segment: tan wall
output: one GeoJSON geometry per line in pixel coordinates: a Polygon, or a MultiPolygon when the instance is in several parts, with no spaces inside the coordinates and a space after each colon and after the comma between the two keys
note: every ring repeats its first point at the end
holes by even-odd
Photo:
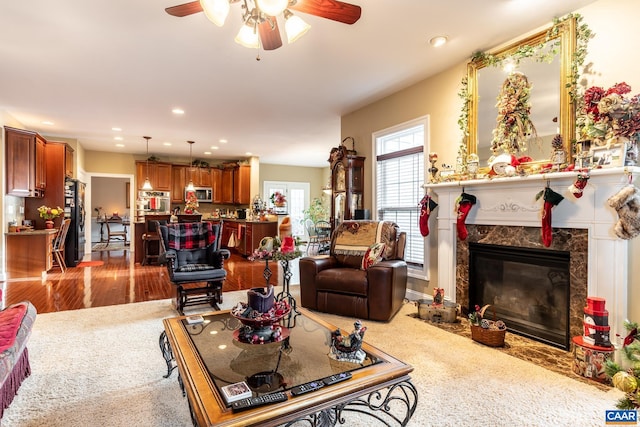
{"type": "Polygon", "coordinates": [[[135,175],[135,161],[143,159],[130,153],[121,153],[90,151],[86,151],[84,158],[84,171],[88,173],[130,174],[135,175]]]}
{"type": "Polygon", "coordinates": [[[310,200],[322,197],[322,187],[327,183],[328,171],[328,167],[324,168],[315,168],[295,166],[288,166],[260,163],[259,192],[263,187],[264,181],[310,182],[310,200]]]}

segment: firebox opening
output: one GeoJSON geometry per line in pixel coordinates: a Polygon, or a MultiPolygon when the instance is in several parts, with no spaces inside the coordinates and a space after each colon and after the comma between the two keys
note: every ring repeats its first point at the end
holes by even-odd
{"type": "Polygon", "coordinates": [[[469,242],[469,311],[476,305],[483,306],[487,304],[492,305],[485,315],[492,317],[495,309],[496,318],[503,320],[510,331],[567,350],[570,346],[569,317],[570,289],[569,252],[483,244],[469,242]]]}

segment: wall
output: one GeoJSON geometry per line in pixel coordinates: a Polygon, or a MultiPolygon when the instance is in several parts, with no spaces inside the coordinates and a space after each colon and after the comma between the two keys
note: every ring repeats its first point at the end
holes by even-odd
{"type": "MultiPolygon", "coordinates": [[[[351,136],[355,138],[358,153],[367,157],[366,170],[371,173],[372,152],[371,139],[372,133],[427,114],[430,119],[429,150],[439,153],[439,163],[454,164],[461,133],[457,125],[457,119],[460,113],[461,101],[457,94],[460,89],[460,81],[467,74],[465,62],[342,117],[341,137],[351,136]]],[[[588,72],[584,74],[581,83],[588,87],[594,84],[605,87],[623,81],[631,85],[633,94],[640,93],[640,76],[636,71],[640,66],[640,58],[628,44],[640,39],[640,28],[637,24],[637,18],[640,14],[640,3],[636,0],[601,0],[576,11],[583,16],[584,21],[595,34],[588,47],[588,54],[585,62],[588,72]]],[[[633,282],[630,287],[629,301],[640,300],[640,267],[630,266],[630,276],[633,282]]],[[[432,279],[437,260],[436,233],[430,233],[430,264],[432,271],[432,279]]],[[[373,177],[365,181],[365,205],[370,208],[373,177]]],[[[637,322],[640,318],[640,307],[635,308],[630,305],[629,314],[637,322]]],[[[639,253],[640,243],[636,240],[629,243],[632,247],[630,257],[639,253]]],[[[523,28],[523,34],[533,29],[523,28]]],[[[554,18],[549,16],[549,23],[554,18]]]]}
{"type": "Polygon", "coordinates": [[[126,207],[126,201],[125,197],[126,191],[126,185],[129,181],[129,178],[99,177],[92,177],[91,182],[92,192],[91,199],[92,211],[89,216],[93,217],[98,216],[94,208],[101,207],[101,214],[105,214],[111,216],[114,212],[118,212],[121,217],[126,215],[131,216],[130,209],[126,207]]]}
{"type": "Polygon", "coordinates": [[[142,157],[127,153],[100,152],[96,151],[86,151],[84,154],[84,170],[88,173],[128,174],[131,174],[135,176],[135,161],[144,159],[142,157]]]}

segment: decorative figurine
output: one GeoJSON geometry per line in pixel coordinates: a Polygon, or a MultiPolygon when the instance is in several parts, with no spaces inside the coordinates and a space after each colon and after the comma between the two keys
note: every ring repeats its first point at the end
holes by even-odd
{"type": "Polygon", "coordinates": [[[438,159],[438,154],[434,152],[430,152],[428,156],[431,166],[428,170],[429,173],[430,171],[431,176],[431,180],[429,180],[433,183],[438,182],[437,178],[436,177],[438,170],[437,166],[436,168],[436,163],[438,159]]]}
{"type": "Polygon", "coordinates": [[[354,323],[354,331],[347,336],[343,336],[339,329],[332,333],[332,337],[331,350],[329,356],[335,360],[356,363],[362,363],[366,357],[366,353],[361,348],[366,327],[363,326],[360,320],[356,320],[354,323]]]}

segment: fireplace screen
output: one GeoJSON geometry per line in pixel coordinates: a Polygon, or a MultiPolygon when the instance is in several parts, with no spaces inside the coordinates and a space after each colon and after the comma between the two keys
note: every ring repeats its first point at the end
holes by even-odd
{"type": "MultiPolygon", "coordinates": [[[[505,322],[510,331],[568,350],[569,346],[569,307],[570,297],[569,252],[469,243],[469,292],[470,312],[476,304],[480,306],[490,304],[495,311],[497,317],[505,322]]],[[[489,310],[486,315],[491,315],[489,310]]]]}

